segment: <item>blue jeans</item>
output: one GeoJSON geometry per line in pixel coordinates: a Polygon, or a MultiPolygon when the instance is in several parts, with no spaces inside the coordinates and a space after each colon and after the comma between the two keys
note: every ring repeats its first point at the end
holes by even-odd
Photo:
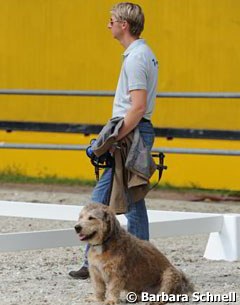
{"type": "MultiPolygon", "coordinates": [[[[149,225],[147,211],[144,198],[137,202],[129,202],[128,211],[125,215],[128,221],[127,224],[127,228],[128,232],[143,240],[149,240],[149,225]]],[[[111,189],[111,179],[112,169],[108,167],[104,172],[101,177],[94,189],[92,195],[92,201],[97,203],[108,204],[108,200],[111,189]]],[[[154,140],[154,130],[151,122],[140,122],[138,126],[141,135],[147,148],[151,150],[154,140]]],[[[89,249],[89,245],[87,245],[85,252],[83,266],[88,266],[87,257],[87,253],[89,249]]]]}

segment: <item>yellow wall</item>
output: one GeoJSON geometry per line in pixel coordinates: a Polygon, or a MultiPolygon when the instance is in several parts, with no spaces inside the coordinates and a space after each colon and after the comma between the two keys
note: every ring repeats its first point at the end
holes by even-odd
{"type": "MultiPolygon", "coordinates": [[[[166,154],[165,161],[168,168],[164,173],[161,183],[169,183],[178,186],[196,186],[206,188],[239,190],[240,172],[240,158],[236,157],[185,155],[178,155],[166,154]]],[[[84,151],[80,152],[76,151],[63,151],[19,150],[5,150],[0,150],[1,156],[0,171],[6,170],[19,171],[26,175],[35,176],[42,176],[55,175],[59,177],[77,178],[84,179],[94,179],[94,170],[84,151]]],[[[72,134],[68,135],[64,134],[42,133],[14,132],[10,133],[0,132],[0,137],[3,142],[11,142],[59,144],[89,144],[90,140],[95,135],[87,136],[72,134]]],[[[240,150],[240,143],[236,141],[185,140],[177,139],[171,141],[161,138],[155,140],[154,147],[181,147],[192,148],[235,149],[240,150]]],[[[156,181],[158,175],[154,175],[153,181],[156,181]]]]}
{"type": "MultiPolygon", "coordinates": [[[[112,38],[107,26],[110,8],[117,1],[103,0],[23,0],[1,0],[0,5],[0,88],[87,90],[115,90],[121,63],[122,46],[112,38]]],[[[240,42],[238,38],[240,29],[240,2],[236,0],[143,0],[137,2],[145,8],[146,24],[143,36],[155,51],[160,63],[158,91],[206,91],[240,92],[239,78],[240,64],[240,42]]],[[[0,120],[94,123],[105,123],[111,114],[112,98],[7,96],[0,96],[0,120]]],[[[162,127],[197,128],[240,130],[240,100],[166,99],[158,99],[153,119],[154,126],[162,127]]],[[[237,157],[210,157],[169,155],[166,160],[171,165],[166,175],[167,182],[178,185],[184,185],[192,183],[206,187],[240,189],[238,176],[239,162],[237,157]],[[221,167],[221,175],[217,172],[221,167]],[[188,169],[184,168],[187,162],[188,169]]],[[[4,169],[14,163],[25,172],[36,175],[44,172],[55,173],[60,176],[75,176],[84,177],[87,165],[84,155],[80,158],[76,152],[53,152],[0,150],[0,169],[4,169]],[[81,163],[81,168],[76,168],[76,164],[81,163]]],[[[10,134],[3,131],[0,135],[0,141],[13,142],[56,142],[81,143],[89,141],[82,136],[76,135],[20,133],[16,132],[10,134]]],[[[197,141],[180,139],[169,142],[164,139],[157,139],[154,146],[173,146],[188,147],[239,148],[239,142],[223,141],[197,141]]]]}

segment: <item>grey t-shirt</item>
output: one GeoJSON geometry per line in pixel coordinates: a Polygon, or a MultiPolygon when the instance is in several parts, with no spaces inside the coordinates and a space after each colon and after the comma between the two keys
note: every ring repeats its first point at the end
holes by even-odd
{"type": "Polygon", "coordinates": [[[153,110],[155,103],[156,94],[156,90],[158,75],[158,64],[157,60],[155,56],[151,50],[147,45],[143,39],[137,39],[126,49],[123,55],[123,62],[114,99],[112,117],[124,117],[126,113],[131,106],[130,91],[139,89],[143,89],[147,90],[147,108],[144,117],[150,121],[153,110]]]}

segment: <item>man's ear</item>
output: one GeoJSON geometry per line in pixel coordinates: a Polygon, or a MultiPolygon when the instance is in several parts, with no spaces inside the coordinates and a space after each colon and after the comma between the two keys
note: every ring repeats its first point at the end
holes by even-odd
{"type": "Polygon", "coordinates": [[[129,25],[127,21],[123,21],[121,24],[122,24],[122,29],[125,30],[129,28],[129,25]]]}

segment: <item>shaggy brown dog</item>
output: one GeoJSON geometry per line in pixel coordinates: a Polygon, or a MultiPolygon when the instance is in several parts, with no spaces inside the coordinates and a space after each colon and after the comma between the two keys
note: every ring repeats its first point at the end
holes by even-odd
{"type": "MultiPolygon", "coordinates": [[[[78,223],[75,225],[75,229],[81,241],[87,241],[91,246],[88,255],[90,276],[95,292],[95,301],[105,301],[105,304],[115,304],[119,302],[120,295],[121,291],[135,292],[139,297],[143,291],[154,294],[161,292],[168,294],[186,294],[192,290],[192,286],[182,272],[176,269],[162,253],[155,247],[150,242],[141,240],[128,233],[126,230],[121,227],[119,222],[110,208],[101,204],[89,204],[83,208],[80,214],[78,223]]],[[[167,302],[159,302],[162,304],[167,302]]]]}

